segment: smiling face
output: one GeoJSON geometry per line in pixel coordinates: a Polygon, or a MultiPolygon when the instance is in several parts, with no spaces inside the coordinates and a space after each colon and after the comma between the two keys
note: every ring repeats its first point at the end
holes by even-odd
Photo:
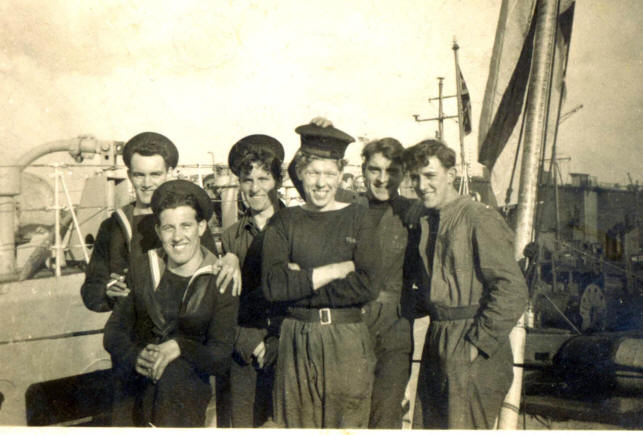
{"type": "Polygon", "coordinates": [[[364,180],[366,188],[372,197],[380,201],[386,201],[397,196],[397,191],[402,180],[403,176],[403,171],[401,165],[396,164],[379,152],[372,155],[364,165],[363,170],[364,180]]]}
{"type": "Polygon", "coordinates": [[[258,164],[254,163],[250,172],[241,172],[239,179],[240,190],[244,201],[249,207],[253,214],[258,214],[274,206],[273,205],[269,193],[276,188],[276,182],[271,173],[267,171],[258,164]]]}
{"type": "Polygon", "coordinates": [[[320,159],[312,159],[298,174],[302,182],[305,195],[306,202],[308,206],[319,211],[324,211],[332,208],[335,202],[335,195],[341,180],[342,172],[339,167],[337,161],[330,159],[320,159]]]}
{"type": "Polygon", "coordinates": [[[450,202],[457,198],[457,192],[453,186],[456,175],[455,168],[446,169],[435,155],[428,158],[428,164],[410,172],[411,181],[417,195],[427,208],[440,209],[450,202]]]}
{"type": "Polygon", "coordinates": [[[168,174],[168,168],[162,156],[158,154],[146,156],[136,153],[134,153],[131,158],[128,175],[134,189],[136,197],[136,206],[139,208],[146,208],[150,206],[152,195],[156,189],[167,180],[168,174]]]}
{"type": "Polygon", "coordinates": [[[200,237],[204,232],[207,224],[205,220],[198,221],[196,211],[191,207],[186,205],[182,205],[175,208],[168,208],[162,211],[159,215],[159,223],[156,227],[156,231],[164,249],[169,258],[169,263],[170,267],[190,273],[194,272],[201,263],[200,248],[200,237]]]}

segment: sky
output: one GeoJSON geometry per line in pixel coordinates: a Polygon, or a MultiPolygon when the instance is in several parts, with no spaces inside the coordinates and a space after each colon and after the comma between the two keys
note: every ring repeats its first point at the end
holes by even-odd
{"type": "MultiPolygon", "coordinates": [[[[264,1],[154,1],[6,0],[0,3],[0,71],[2,75],[0,141],[9,163],[27,149],[49,141],[89,134],[103,140],[125,140],[142,131],[157,131],[171,138],[181,151],[180,163],[210,163],[210,151],[218,162],[225,162],[231,145],[246,135],[264,132],[283,142],[288,160],[300,143],[293,129],[320,114],[332,120],[336,126],[357,138],[395,137],[406,146],[435,135],[436,123],[416,123],[411,116],[436,117],[437,103],[429,104],[426,99],[437,94],[437,76],[445,76],[445,94],[455,93],[452,41],[457,36],[460,65],[471,95],[474,132],[466,137],[467,158],[474,161],[479,117],[501,0],[330,0],[314,2],[300,0],[264,1]]],[[[568,94],[564,112],[582,103],[584,107],[561,125],[558,144],[560,155],[570,157],[566,170],[593,174],[602,182],[627,183],[627,173],[643,181],[642,113],[643,104],[643,0],[581,0],[577,2],[567,77],[568,94]]],[[[458,130],[455,121],[445,121],[445,140],[454,148],[458,146],[458,130]]],[[[352,163],[359,163],[360,143],[350,145],[347,154],[352,163]]],[[[446,114],[455,114],[455,100],[445,103],[446,114]]]]}

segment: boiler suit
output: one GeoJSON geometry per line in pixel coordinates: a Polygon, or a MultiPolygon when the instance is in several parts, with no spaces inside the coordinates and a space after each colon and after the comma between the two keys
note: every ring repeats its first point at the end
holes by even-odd
{"type": "Polygon", "coordinates": [[[412,260],[416,284],[419,289],[418,309],[431,317],[422,357],[413,426],[431,429],[491,429],[499,412],[504,398],[512,381],[512,354],[508,336],[527,305],[527,286],[514,257],[513,235],[500,215],[491,207],[473,201],[467,197],[461,197],[421,218],[409,237],[414,256],[412,260]],[[471,363],[470,358],[471,345],[477,347],[478,355],[471,363]]]}

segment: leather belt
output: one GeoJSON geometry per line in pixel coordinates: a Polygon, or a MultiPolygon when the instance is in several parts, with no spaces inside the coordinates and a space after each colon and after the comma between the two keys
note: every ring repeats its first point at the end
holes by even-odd
{"type": "Polygon", "coordinates": [[[319,323],[323,325],[326,325],[334,323],[357,323],[362,322],[362,317],[360,309],[356,308],[312,308],[292,307],[288,309],[288,316],[301,321],[319,323]]]}
{"type": "Polygon", "coordinates": [[[427,310],[430,317],[431,321],[441,321],[462,320],[474,318],[478,311],[480,305],[460,306],[456,306],[452,307],[434,304],[430,304],[427,310]]]}

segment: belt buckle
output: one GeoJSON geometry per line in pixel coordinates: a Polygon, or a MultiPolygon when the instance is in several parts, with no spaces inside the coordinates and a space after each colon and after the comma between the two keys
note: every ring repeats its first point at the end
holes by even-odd
{"type": "Polygon", "coordinates": [[[331,312],[330,308],[323,308],[319,310],[320,324],[323,325],[327,325],[332,323],[331,312]]]}

